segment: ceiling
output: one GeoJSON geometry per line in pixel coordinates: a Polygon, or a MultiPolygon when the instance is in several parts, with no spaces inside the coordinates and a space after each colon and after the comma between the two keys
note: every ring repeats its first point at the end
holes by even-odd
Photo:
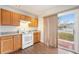
{"type": "Polygon", "coordinates": [[[79,6],[73,5],[12,5],[11,7],[17,8],[30,13],[38,16],[43,16],[52,14],[63,11],[69,9],[74,8],[79,6]]]}

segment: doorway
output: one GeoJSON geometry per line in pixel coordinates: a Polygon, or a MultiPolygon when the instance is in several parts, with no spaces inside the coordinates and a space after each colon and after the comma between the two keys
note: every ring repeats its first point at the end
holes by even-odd
{"type": "MultiPolygon", "coordinates": [[[[76,28],[76,24],[77,26],[76,21],[77,20],[76,15],[77,15],[76,11],[70,11],[66,12],[58,14],[58,48],[64,49],[69,51],[73,52],[77,51],[75,50],[76,42],[76,29],[75,31],[76,28]]],[[[77,37],[77,39],[78,39],[78,38],[77,37]]]]}

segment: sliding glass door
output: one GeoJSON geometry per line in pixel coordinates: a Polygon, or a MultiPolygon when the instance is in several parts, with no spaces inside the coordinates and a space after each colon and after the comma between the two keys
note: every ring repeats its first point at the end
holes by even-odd
{"type": "Polygon", "coordinates": [[[75,13],[74,12],[66,13],[68,12],[64,13],[60,13],[58,16],[59,20],[58,18],[58,44],[59,48],[61,48],[73,51],[74,49],[74,35],[75,29],[74,31],[75,18],[75,13]]]}

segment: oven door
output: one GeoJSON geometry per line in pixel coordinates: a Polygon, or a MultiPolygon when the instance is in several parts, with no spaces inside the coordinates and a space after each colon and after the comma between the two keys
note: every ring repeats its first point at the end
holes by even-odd
{"type": "Polygon", "coordinates": [[[28,47],[34,44],[33,43],[32,35],[27,34],[23,34],[25,35],[22,35],[22,45],[23,49],[28,47]]]}

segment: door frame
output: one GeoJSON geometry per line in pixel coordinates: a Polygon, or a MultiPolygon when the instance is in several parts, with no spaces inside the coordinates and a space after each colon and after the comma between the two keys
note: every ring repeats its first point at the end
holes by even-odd
{"type": "Polygon", "coordinates": [[[75,13],[75,17],[74,24],[75,22],[74,27],[74,33],[75,31],[74,36],[74,52],[79,53],[79,23],[78,25],[79,21],[79,9],[75,9],[73,10],[65,11],[58,14],[58,17],[64,15],[72,13],[75,13]]]}

